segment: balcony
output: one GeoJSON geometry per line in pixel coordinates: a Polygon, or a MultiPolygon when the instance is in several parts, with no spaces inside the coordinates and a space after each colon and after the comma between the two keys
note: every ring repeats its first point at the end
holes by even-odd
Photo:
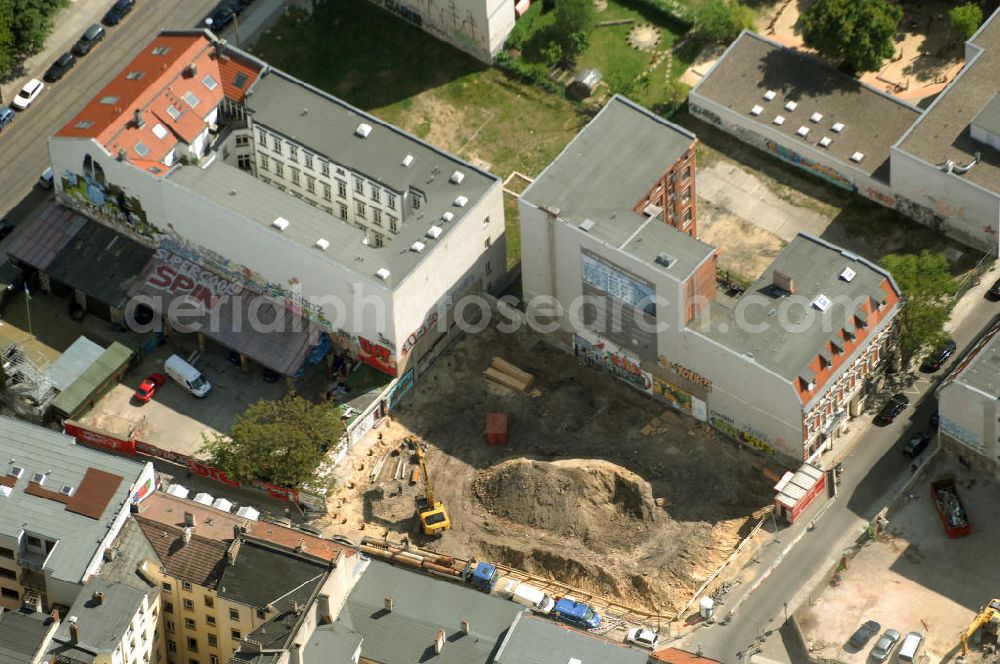
{"type": "Polygon", "coordinates": [[[45,593],[46,589],[46,582],[44,574],[29,570],[28,568],[25,568],[19,580],[23,587],[45,593]]]}

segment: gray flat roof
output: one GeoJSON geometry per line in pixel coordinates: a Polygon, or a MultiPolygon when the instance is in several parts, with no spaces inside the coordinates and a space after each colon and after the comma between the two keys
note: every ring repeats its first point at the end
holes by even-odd
{"type": "Polygon", "coordinates": [[[316,628],[303,649],[303,660],[305,664],[354,664],[353,656],[363,641],[362,637],[346,628],[341,622],[330,625],[321,625],[316,628]]]}
{"type": "Polygon", "coordinates": [[[640,650],[616,643],[524,612],[516,617],[493,661],[497,664],[565,664],[569,662],[612,664],[645,664],[649,659],[649,652],[640,650]]]}
{"type": "Polygon", "coordinates": [[[45,370],[56,389],[64,391],[100,358],[106,352],[104,348],[84,336],[80,336],[51,364],[45,370]]]}
{"type": "Polygon", "coordinates": [[[96,654],[112,652],[120,643],[126,630],[146,596],[146,592],[130,585],[96,577],[83,588],[66,615],[56,632],[54,641],[62,645],[71,645],[72,641],[69,629],[69,619],[76,616],[79,632],[79,643],[75,644],[75,648],[96,654]],[[99,602],[93,598],[93,593],[103,593],[103,600],[99,602]]]}
{"type": "Polygon", "coordinates": [[[995,321],[992,328],[984,338],[981,346],[966,359],[959,361],[964,365],[959,371],[955,379],[958,382],[991,395],[996,399],[1000,399],[1000,322],[995,321]]]}
{"type": "Polygon", "coordinates": [[[363,637],[361,658],[373,660],[383,664],[409,664],[429,660],[437,631],[444,629],[446,641],[442,653],[433,656],[434,664],[489,664],[496,647],[513,621],[524,609],[513,602],[484,594],[466,586],[393,566],[373,560],[352,590],[336,623],[363,637]],[[459,625],[464,619],[470,623],[470,635],[463,634],[459,625]],[[391,597],[393,605],[390,613],[384,610],[385,597],[391,597]]]}
{"type": "Polygon", "coordinates": [[[21,664],[32,661],[42,645],[52,625],[50,615],[26,609],[22,609],[18,611],[4,611],[0,617],[0,664],[21,664]]]}
{"type": "Polygon", "coordinates": [[[559,217],[577,225],[588,219],[595,222],[588,232],[600,240],[635,256],[680,279],[688,275],[713,252],[714,248],[656,219],[632,212],[633,208],[696,139],[692,133],[665,120],[621,96],[615,96],[577,135],[521,195],[525,201],[536,206],[544,206],[558,210],[559,217]],[[654,264],[653,260],[659,252],[666,252],[678,261],[669,269],[654,264]]]}
{"type": "Polygon", "coordinates": [[[993,96],[989,103],[973,119],[972,124],[980,127],[994,134],[1000,135],[1000,91],[993,96]]]}
{"type": "Polygon", "coordinates": [[[751,355],[755,362],[790,381],[799,378],[824,349],[829,350],[829,342],[847,324],[852,326],[857,304],[871,297],[881,303],[888,295],[880,286],[887,278],[893,290],[899,291],[888,274],[869,261],[817,238],[800,233],[788,244],[754,284],[749,287],[732,308],[713,301],[710,310],[709,325],[699,331],[740,355],[751,355]],[[773,289],[775,271],[792,278],[796,301],[805,305],[782,306],[787,293],[773,289]],[[832,302],[822,315],[813,304],[820,295],[824,295],[832,302]],[[855,273],[849,282],[840,276],[846,267],[855,273]],[[785,320],[776,314],[780,308],[785,320]],[[737,310],[743,322],[738,323],[737,310]]]}
{"type": "Polygon", "coordinates": [[[887,182],[890,148],[920,116],[919,110],[871,87],[809,55],[792,50],[746,30],[727,50],[693,92],[740,114],[748,121],[782,133],[789,143],[800,143],[826,152],[833,158],[887,182]],[[866,155],[860,164],[851,161],[850,157],[856,151],[866,155]],[[817,145],[825,135],[833,142],[825,149],[817,145]],[[832,130],[833,123],[842,123],[846,126],[839,134],[832,130]],[[796,132],[803,126],[810,130],[806,137],[800,137],[796,132]],[[757,105],[764,109],[758,117],[750,112],[757,105]],[[778,114],[786,120],[779,126],[772,123],[778,114]],[[767,101],[764,96],[769,90],[776,93],[772,101],[767,101]],[[814,113],[822,114],[822,119],[815,123],[810,120],[814,113]],[[788,101],[798,105],[791,111],[786,109],[788,101]]]}
{"type": "MultiPolygon", "coordinates": [[[[113,517],[121,510],[128,510],[129,491],[143,471],[144,465],[75,444],[72,438],[61,433],[9,417],[0,417],[0,456],[6,460],[12,459],[24,472],[8,496],[0,498],[0,533],[14,538],[25,529],[59,541],[44,564],[53,577],[73,583],[80,583],[88,564],[97,551],[99,544],[107,534],[113,517]],[[79,488],[86,471],[91,468],[123,478],[97,520],[69,511],[64,504],[51,499],[27,494],[25,490],[33,473],[51,471],[45,481],[45,487],[58,492],[64,484],[79,488]]],[[[9,464],[0,468],[4,475],[9,470],[9,464]]]]}
{"type": "Polygon", "coordinates": [[[1000,193],[1000,151],[995,150],[971,138],[968,129],[974,118],[989,105],[1000,88],[1000,23],[995,12],[980,29],[971,42],[979,53],[968,61],[957,77],[943,91],[899,144],[899,148],[933,165],[941,164],[950,159],[961,165],[972,161],[976,152],[981,152],[982,161],[965,174],[957,177],[973,182],[995,193],[1000,193]]]}

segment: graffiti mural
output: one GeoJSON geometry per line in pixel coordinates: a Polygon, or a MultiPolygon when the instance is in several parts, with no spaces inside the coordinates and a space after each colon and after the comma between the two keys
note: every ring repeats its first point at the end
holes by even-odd
{"type": "Polygon", "coordinates": [[[61,175],[62,193],[59,200],[64,204],[104,223],[148,243],[159,233],[159,229],[150,223],[139,199],[126,194],[122,188],[106,181],[101,166],[88,155],[84,161],[84,174],[67,171],[61,175]]]}
{"type": "Polygon", "coordinates": [[[895,197],[891,195],[878,190],[870,186],[862,193],[868,198],[888,208],[892,209],[896,207],[897,202],[895,197]]]}
{"type": "Polygon", "coordinates": [[[674,385],[655,376],[652,376],[652,392],[653,396],[676,409],[686,412],[690,414],[692,411],[692,399],[690,395],[674,385]]]}
{"type": "Polygon", "coordinates": [[[650,395],[654,394],[652,373],[642,370],[637,359],[621,351],[605,340],[600,339],[592,344],[582,337],[574,334],[574,351],[579,360],[587,365],[607,372],[620,380],[645,393],[650,395]]]}
{"type": "Polygon", "coordinates": [[[379,342],[374,342],[363,337],[357,337],[357,341],[360,349],[359,358],[365,363],[382,372],[395,377],[397,373],[397,365],[394,351],[389,343],[380,335],[379,342]]]}
{"type": "Polygon", "coordinates": [[[795,151],[767,139],[765,143],[765,149],[776,156],[834,184],[850,191],[856,191],[856,187],[851,180],[832,168],[820,163],[804,157],[795,151]]]}
{"type": "Polygon", "coordinates": [[[775,449],[770,445],[766,435],[749,426],[743,429],[739,428],[730,416],[712,410],[709,419],[711,425],[724,434],[749,446],[771,455],[775,454],[775,449]]]}
{"type": "Polygon", "coordinates": [[[415,373],[412,367],[399,377],[397,381],[388,392],[386,396],[386,410],[391,411],[398,406],[403,397],[413,388],[415,380],[415,373]]]}
{"type": "Polygon", "coordinates": [[[488,34],[484,31],[478,31],[475,18],[468,9],[463,14],[454,0],[412,0],[408,2],[401,0],[382,0],[380,4],[388,11],[432,34],[455,44],[464,50],[488,57],[489,53],[488,34]]]}

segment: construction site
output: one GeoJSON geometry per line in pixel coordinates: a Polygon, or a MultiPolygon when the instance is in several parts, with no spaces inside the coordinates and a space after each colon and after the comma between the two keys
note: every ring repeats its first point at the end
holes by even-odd
{"type": "MultiPolygon", "coordinates": [[[[550,580],[555,593],[605,597],[665,619],[676,615],[764,517],[773,498],[772,485],[784,468],[736,445],[704,424],[654,401],[609,375],[587,367],[528,333],[503,334],[492,329],[462,338],[421,377],[404,403],[351,450],[330,500],[325,534],[338,534],[358,540],[408,543],[449,557],[500,564],[509,573],[550,580]]],[[[739,555],[753,555],[749,544],[739,555]]]]}

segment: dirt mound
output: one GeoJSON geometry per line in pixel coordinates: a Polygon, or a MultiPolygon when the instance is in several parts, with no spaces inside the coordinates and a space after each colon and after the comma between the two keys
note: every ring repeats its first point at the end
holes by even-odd
{"type": "Polygon", "coordinates": [[[491,514],[519,524],[544,530],[551,534],[579,539],[594,549],[627,548],[637,539],[643,539],[658,520],[660,511],[656,506],[649,482],[620,466],[603,460],[562,460],[550,462],[524,459],[514,459],[480,472],[473,482],[474,495],[491,514]]]}

